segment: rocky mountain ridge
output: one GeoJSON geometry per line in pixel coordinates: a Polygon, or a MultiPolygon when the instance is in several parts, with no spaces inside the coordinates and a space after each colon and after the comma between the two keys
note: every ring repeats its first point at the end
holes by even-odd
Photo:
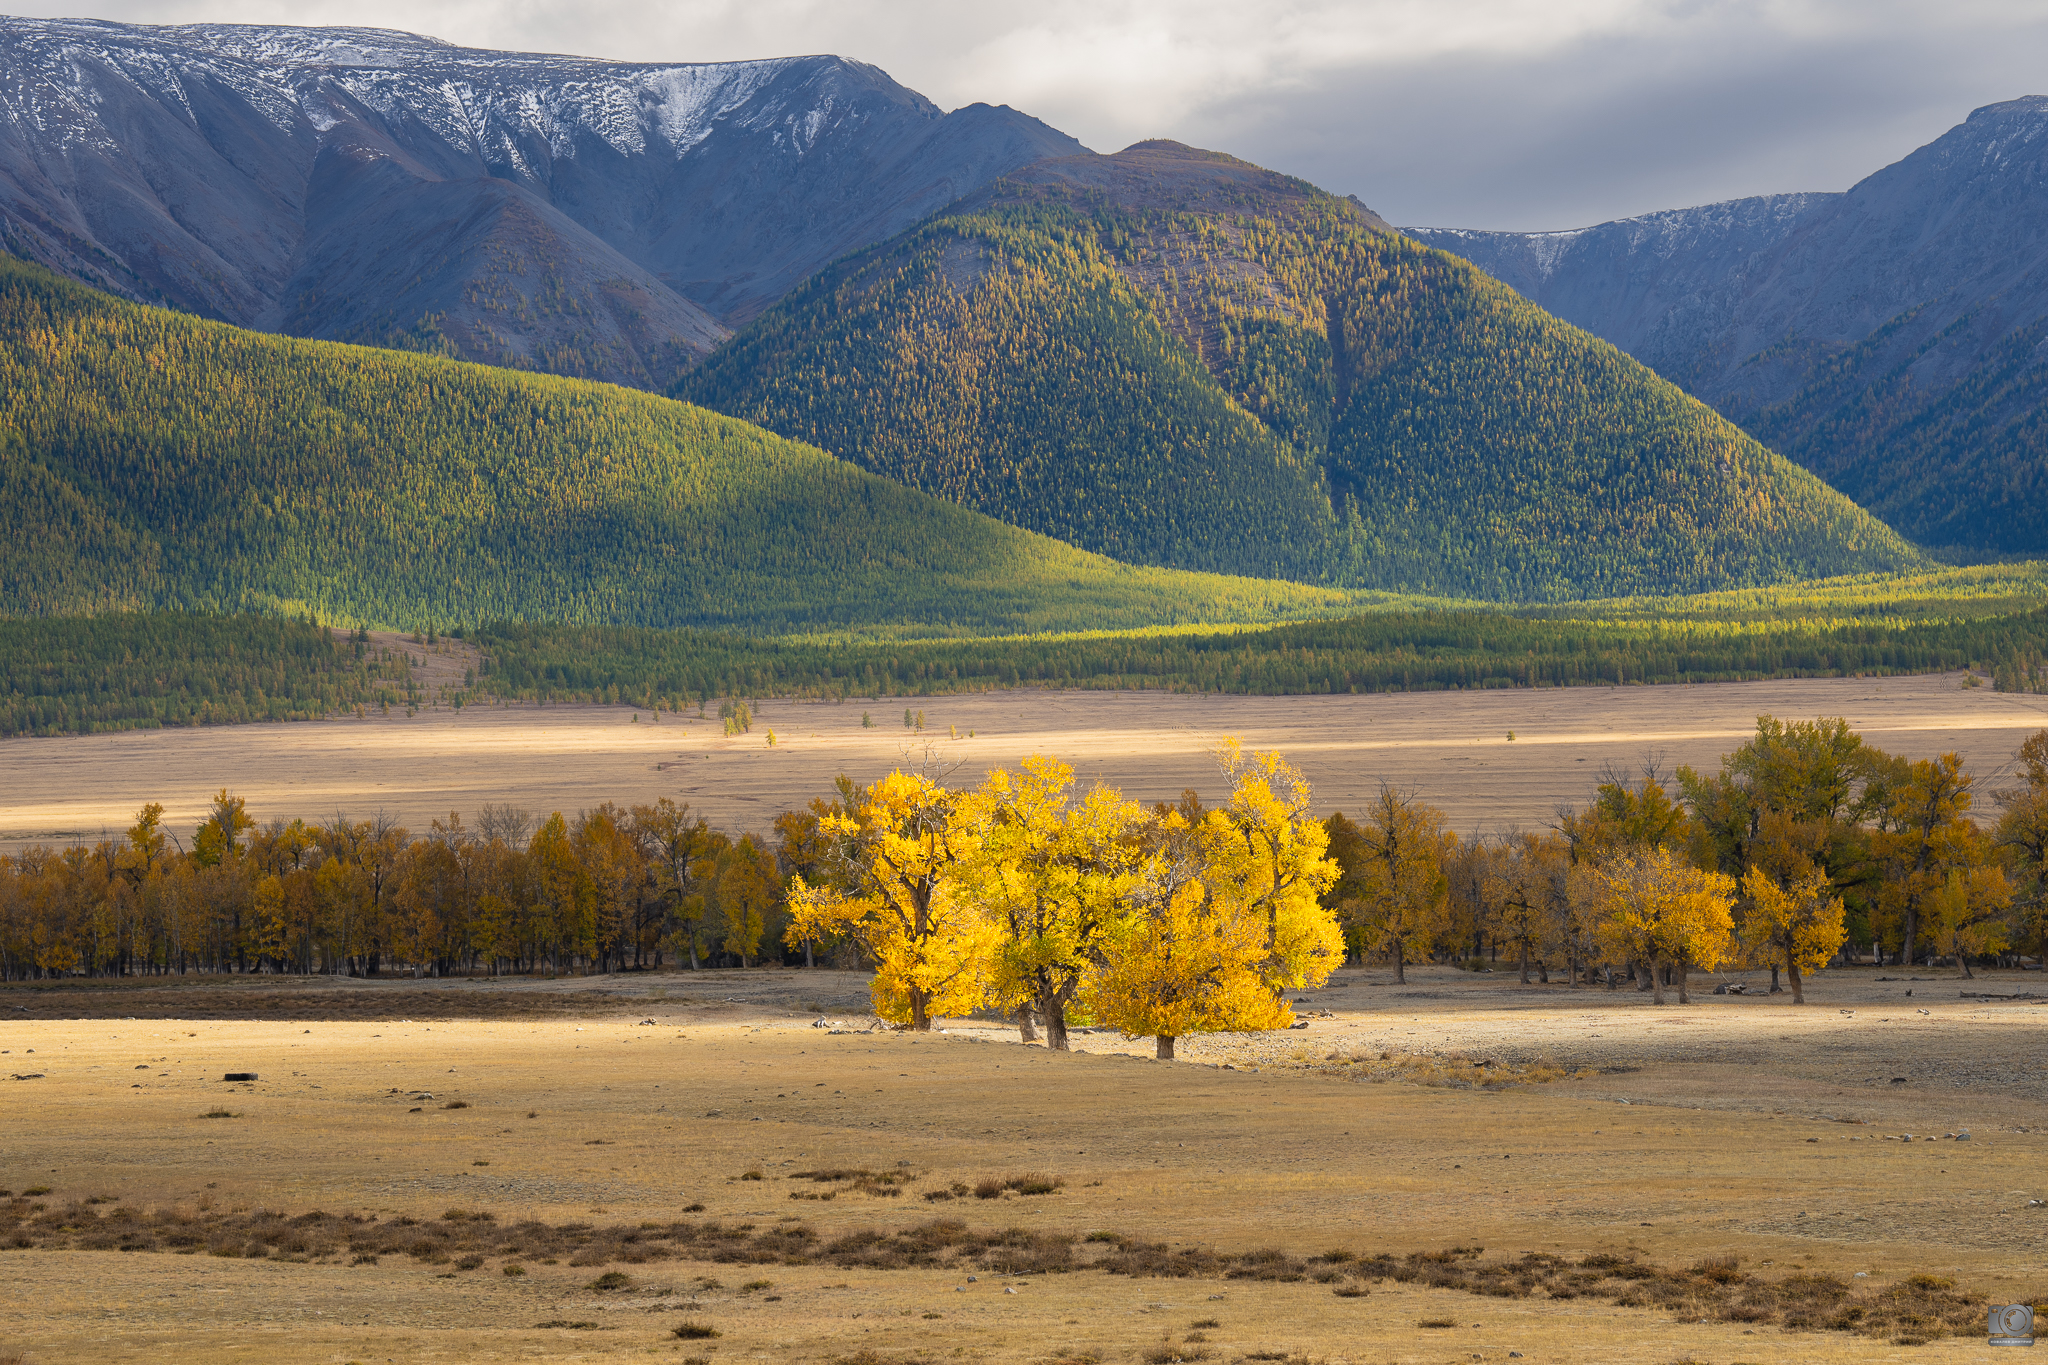
{"type": "Polygon", "coordinates": [[[212,25],[165,26],[0,18],[0,243],[17,254],[127,296],[294,335],[408,346],[472,359],[657,387],[827,260],[895,234],[996,176],[1042,157],[1084,151],[1076,141],[1010,109],[975,105],[948,114],[873,68],[827,55],[685,66],[474,50],[387,29],[212,25]]]}

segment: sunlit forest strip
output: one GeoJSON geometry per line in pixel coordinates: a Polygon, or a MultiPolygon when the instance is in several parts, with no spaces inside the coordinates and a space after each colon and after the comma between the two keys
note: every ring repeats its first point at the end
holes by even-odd
{"type": "Polygon", "coordinates": [[[1813,585],[1807,596],[1765,603],[1755,594],[1604,604],[1604,616],[1406,606],[1335,619],[1270,626],[1215,626],[1000,637],[885,640],[758,636],[704,630],[504,623],[453,630],[481,650],[474,679],[460,692],[429,696],[417,690],[403,661],[368,657],[347,637],[298,619],[144,613],[0,621],[0,737],[315,718],[376,708],[555,702],[622,704],[679,711],[717,698],[918,696],[1023,687],[1288,695],[1492,688],[1682,683],[1981,669],[2003,690],[2040,691],[2048,648],[2048,606],[2038,565],[1813,585]]]}

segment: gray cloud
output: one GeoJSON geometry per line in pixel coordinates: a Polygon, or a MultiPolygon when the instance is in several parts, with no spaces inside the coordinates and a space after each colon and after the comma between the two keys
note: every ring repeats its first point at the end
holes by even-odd
{"type": "MultiPolygon", "coordinates": [[[[876,64],[948,107],[980,99],[1022,108],[1106,151],[1145,136],[1167,136],[1231,152],[1360,197],[1395,222],[1484,227],[1560,227],[1767,191],[1840,189],[1943,132],[1979,105],[2047,89],[2048,12],[2031,0],[1579,0],[1061,0],[972,6],[923,0],[679,0],[656,7],[620,0],[291,0],[110,0],[97,17],[143,23],[239,22],[367,24],[423,31],[462,44],[652,61],[702,61],[829,51],[876,64]]],[[[31,3],[16,12],[60,15],[74,4],[31,3]]]]}

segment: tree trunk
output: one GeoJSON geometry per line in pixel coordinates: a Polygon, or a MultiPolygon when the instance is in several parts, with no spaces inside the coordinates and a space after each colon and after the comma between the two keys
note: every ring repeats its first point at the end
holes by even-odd
{"type": "Polygon", "coordinates": [[[927,1010],[927,997],[925,992],[913,989],[910,993],[911,1013],[912,1011],[911,1026],[914,1031],[922,1032],[930,1030],[931,1023],[927,1010]]]}
{"type": "Polygon", "coordinates": [[[1530,963],[1528,945],[1525,939],[1520,945],[1519,954],[1519,982],[1523,985],[1529,984],[1529,969],[1530,963]]]}
{"type": "Polygon", "coordinates": [[[1062,992],[1056,987],[1048,986],[1041,991],[1037,1001],[1039,1012],[1044,1024],[1048,1050],[1063,1052],[1070,1051],[1064,1007],[1066,1002],[1062,992]]]}
{"type": "Polygon", "coordinates": [[[1959,949],[1956,955],[1957,964],[1961,967],[1964,978],[1968,980],[1975,980],[1974,975],[1969,967],[1966,954],[1959,949]]]}
{"type": "Polygon", "coordinates": [[[1771,965],[1771,992],[1776,993],[1780,990],[1779,973],[1779,966],[1775,963],[1771,965]]]}
{"type": "Polygon", "coordinates": [[[1793,996],[1793,1001],[1795,1005],[1803,1004],[1803,983],[1799,967],[1796,960],[1788,953],[1786,969],[1793,996]]]}
{"type": "Polygon", "coordinates": [[[1016,1016],[1020,1031],[1020,1041],[1027,1044],[1038,1041],[1033,1019],[1032,1005],[1028,1002],[1019,1006],[1016,1016]]]}
{"type": "Polygon", "coordinates": [[[1917,907],[1909,905],[1905,916],[1901,958],[1899,964],[1910,970],[1914,962],[1913,950],[1917,931],[1917,907]]]}
{"type": "Polygon", "coordinates": [[[1663,974],[1660,969],[1663,964],[1656,962],[1652,962],[1649,973],[1653,992],[1653,1003],[1658,1006],[1666,1004],[1663,974]]]}
{"type": "Polygon", "coordinates": [[[1676,965],[1676,977],[1680,1004],[1689,1004],[1689,959],[1681,958],[1676,965]]]}
{"type": "MultiPolygon", "coordinates": [[[[1393,953],[1397,984],[1405,984],[1405,966],[1402,943],[1397,939],[1393,946],[1393,953]]],[[[1167,1054],[1170,1058],[1170,1043],[1167,1054]]]]}
{"type": "Polygon", "coordinates": [[[813,946],[810,940],[804,941],[805,962],[804,964],[806,969],[814,969],[813,946]]]}
{"type": "Polygon", "coordinates": [[[1047,1002],[1044,1015],[1047,1046],[1049,1050],[1060,1052],[1070,1052],[1069,1043],[1063,1009],[1057,1000],[1047,1002]]]}
{"type": "Polygon", "coordinates": [[[1174,1060],[1176,1039],[1172,1036],[1160,1035],[1156,1041],[1156,1057],[1161,1060],[1174,1060]]]}

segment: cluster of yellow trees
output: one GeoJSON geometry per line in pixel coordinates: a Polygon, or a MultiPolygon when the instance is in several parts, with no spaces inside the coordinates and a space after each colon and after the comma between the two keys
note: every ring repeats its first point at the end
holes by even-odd
{"type": "Polygon", "coordinates": [[[1513,954],[1523,978],[1560,960],[1576,982],[1590,964],[1620,968],[1659,998],[1672,983],[1685,998],[1689,968],[1763,964],[1786,970],[1795,1000],[1802,999],[1802,976],[1861,944],[1881,962],[1953,958],[1968,974],[1970,960],[2020,950],[2040,952],[2048,922],[2041,869],[2048,851],[2048,730],[2028,740],[2016,756],[2022,782],[1988,801],[1956,754],[1912,762],[1865,745],[1841,718],[1786,724],[1766,715],[1752,737],[1710,774],[1681,767],[1671,777],[1610,775],[1587,808],[1563,811],[1549,832],[1457,842],[1435,813],[1387,793],[1362,823],[1332,817],[1332,851],[1346,867],[1398,869],[1414,889],[1396,903],[1380,902],[1361,917],[1367,945],[1395,960],[1453,939],[1513,954]]]}
{"type": "Polygon", "coordinates": [[[1079,789],[1067,765],[1038,756],[962,789],[933,772],[895,771],[865,789],[842,777],[833,796],[777,818],[772,837],[727,837],[673,801],[534,818],[487,805],[472,828],[453,814],[418,836],[387,819],[257,822],[224,790],[187,843],[148,805],[124,836],[0,857],[0,978],[205,971],[357,974],[612,970],[666,965],[751,965],[760,954],[873,968],[876,1012],[919,1029],[938,1017],[996,1008],[1063,1048],[1070,1019],[1158,1038],[1161,1056],[1194,1033],[1286,1027],[1288,990],[1322,983],[1346,959],[1386,961],[1402,979],[1410,962],[1514,963],[1521,974],[1688,994],[1691,969],[1771,965],[1801,1000],[1803,977],[1851,948],[1897,962],[2041,951],[2048,922],[2048,730],[2019,749],[2017,785],[1986,797],[1955,755],[1911,762],[1868,747],[1840,719],[1788,725],[1769,717],[1716,771],[1612,776],[1544,831],[1458,839],[1438,810],[1388,787],[1355,817],[1314,818],[1307,781],[1278,755],[1218,750],[1226,797],[1145,807],[1108,788],[1079,789]]]}
{"type": "Polygon", "coordinates": [[[936,1017],[995,1007],[1043,1017],[1051,1047],[1063,1049],[1071,1010],[1134,1036],[1156,1036],[1160,1057],[1173,1057],[1176,1038],[1202,1032],[1283,1028],[1293,1019],[1283,990],[1321,984],[1345,958],[1343,934],[1323,895],[1338,879],[1323,826],[1311,816],[1309,784],[1277,754],[1246,755],[1233,741],[1218,751],[1230,799],[1212,810],[1191,799],[1149,810],[1108,787],[1077,791],[1071,768],[1053,758],[1027,758],[1018,774],[997,769],[974,791],[954,790],[930,774],[896,771],[818,820],[831,857],[812,878],[794,878],[787,941],[850,940],[877,969],[873,995],[878,1014],[923,1030],[936,1017]]]}

